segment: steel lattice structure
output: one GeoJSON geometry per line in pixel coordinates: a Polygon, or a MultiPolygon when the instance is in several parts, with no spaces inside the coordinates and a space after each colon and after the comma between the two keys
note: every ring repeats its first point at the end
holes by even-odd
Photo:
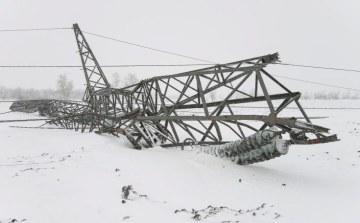
{"type": "Polygon", "coordinates": [[[38,112],[42,115],[54,118],[47,123],[58,125],[68,129],[96,131],[97,133],[124,134],[137,149],[159,145],[164,147],[173,146],[180,146],[187,137],[201,144],[214,145],[226,143],[224,136],[230,132],[240,139],[245,139],[250,135],[274,126],[281,130],[282,134],[289,133],[291,138],[291,142],[297,144],[311,144],[337,141],[336,135],[325,136],[329,129],[313,124],[300,104],[299,99],[301,95],[299,92],[292,92],[265,70],[266,66],[280,60],[277,53],[234,62],[224,64],[220,64],[206,68],[172,75],[158,76],[144,80],[139,83],[119,89],[112,88],[109,83],[96,58],[78,25],[74,23],[73,27],[85,76],[87,86],[82,103],[58,100],[39,100],[15,102],[10,109],[14,111],[29,112],[38,112]],[[256,102],[265,102],[269,110],[267,115],[246,115],[239,113],[237,106],[256,102]],[[300,121],[294,118],[282,118],[278,115],[291,103],[295,103],[306,122],[300,121]],[[220,91],[224,99],[220,101],[210,101],[208,96],[220,91]],[[269,82],[283,92],[280,93],[271,93],[268,87],[269,82]],[[306,132],[316,134],[316,139],[310,140],[305,136],[306,132]],[[248,123],[250,121],[263,122],[262,126],[256,127],[248,123]],[[252,93],[244,89],[249,86],[253,87],[252,93]],[[278,106],[274,106],[274,101],[282,101],[278,106]],[[186,115],[190,112],[196,112],[196,115],[186,115]]]}

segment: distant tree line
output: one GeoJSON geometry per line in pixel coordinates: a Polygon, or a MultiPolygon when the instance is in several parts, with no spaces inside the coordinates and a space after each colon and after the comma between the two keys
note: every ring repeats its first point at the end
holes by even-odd
{"type": "Polygon", "coordinates": [[[359,100],[360,98],[360,92],[352,91],[340,92],[342,91],[333,91],[329,92],[323,91],[318,91],[320,92],[309,93],[311,92],[306,92],[302,93],[301,99],[304,100],[338,100],[342,99],[359,100]]]}
{"type": "MultiPolygon", "coordinates": [[[[48,99],[77,100],[81,100],[83,96],[85,90],[74,89],[73,82],[67,78],[66,74],[62,74],[58,76],[56,84],[56,89],[26,89],[18,87],[19,88],[9,88],[5,86],[0,86],[0,99],[5,100],[25,100],[48,99]]],[[[325,91],[321,91],[317,92],[306,92],[302,93],[301,100],[332,100],[347,99],[356,100],[360,99],[360,92],[352,91],[333,91],[329,92],[325,91]]],[[[139,83],[139,81],[136,74],[130,73],[126,75],[120,76],[117,72],[112,75],[111,87],[116,88],[121,88],[135,84],[139,83]]],[[[223,100],[223,97],[220,92],[215,90],[206,95],[208,101],[212,101],[223,100]]],[[[241,98],[248,97],[244,95],[237,92],[232,98],[241,98]]],[[[253,94],[254,89],[250,89],[249,91],[244,91],[248,94],[253,94]]],[[[258,95],[262,95],[260,91],[258,95]]]]}
{"type": "MultiPolygon", "coordinates": [[[[354,91],[344,91],[346,92],[338,91],[329,91],[331,92],[324,91],[321,91],[317,92],[305,92],[301,94],[301,99],[304,100],[339,100],[343,99],[354,100],[359,100],[360,98],[360,92],[354,91]]],[[[213,90],[215,91],[211,91],[207,96],[206,94],[208,102],[220,101],[224,99],[224,97],[219,90],[213,90]]],[[[237,92],[233,95],[231,99],[236,99],[247,98],[248,96],[241,94],[237,92]]],[[[253,95],[254,89],[250,89],[252,90],[250,90],[244,92],[250,95],[253,95]]],[[[261,91],[259,91],[257,96],[261,96],[263,95],[261,91]]]]}
{"type": "MultiPolygon", "coordinates": [[[[73,82],[67,78],[66,74],[60,74],[56,82],[56,89],[48,88],[50,89],[27,89],[19,87],[15,88],[11,88],[4,86],[0,86],[0,100],[25,100],[48,99],[75,100],[81,100],[84,94],[85,90],[74,89],[73,82]]],[[[121,77],[118,73],[113,73],[112,78],[111,87],[116,88],[120,88],[128,86],[139,83],[139,81],[136,74],[130,73],[121,77]]]]}
{"type": "Polygon", "coordinates": [[[84,94],[84,90],[75,90],[72,81],[67,78],[66,74],[62,74],[58,76],[56,89],[27,89],[19,87],[15,88],[9,88],[5,86],[0,86],[0,99],[5,100],[26,100],[47,99],[51,99],[74,100],[80,100],[84,94]]]}
{"type": "Polygon", "coordinates": [[[132,73],[128,73],[127,75],[120,76],[120,74],[116,72],[117,73],[113,73],[112,78],[111,87],[116,88],[121,88],[135,84],[139,83],[139,81],[136,74],[132,73]]]}

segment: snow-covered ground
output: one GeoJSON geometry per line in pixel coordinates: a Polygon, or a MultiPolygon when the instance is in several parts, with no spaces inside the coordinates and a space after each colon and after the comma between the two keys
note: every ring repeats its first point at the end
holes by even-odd
{"type": "MultiPolygon", "coordinates": [[[[195,222],[192,209],[199,211],[202,222],[360,222],[360,119],[359,110],[307,110],[308,116],[328,116],[328,119],[315,119],[314,123],[330,128],[342,141],[322,145],[300,146],[291,146],[290,151],[287,155],[262,163],[245,166],[239,166],[228,160],[189,151],[183,151],[178,148],[166,149],[158,147],[140,151],[134,150],[125,137],[117,138],[110,136],[55,129],[21,129],[8,127],[17,125],[26,126],[37,126],[43,122],[0,123],[0,222],[27,222],[31,223],[114,222],[195,222]],[[130,199],[123,203],[122,188],[131,184],[134,190],[130,192],[130,199]]],[[[360,101],[302,101],[304,107],[360,107],[360,101]]],[[[0,115],[0,120],[38,118],[37,114],[10,113],[0,115]]],[[[0,103],[0,113],[8,111],[9,103],[0,103]]],[[[290,108],[283,116],[297,116],[290,108]]],[[[262,113],[262,109],[251,109],[251,113],[262,113]]]]}

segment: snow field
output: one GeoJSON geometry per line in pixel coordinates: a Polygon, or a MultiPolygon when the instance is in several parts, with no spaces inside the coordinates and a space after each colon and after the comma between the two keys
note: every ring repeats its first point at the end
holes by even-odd
{"type": "MultiPolygon", "coordinates": [[[[322,145],[300,146],[291,146],[288,155],[266,162],[247,166],[239,166],[226,159],[221,159],[207,154],[183,151],[178,148],[166,149],[159,147],[139,151],[133,149],[125,137],[117,138],[106,134],[100,135],[63,130],[27,129],[11,128],[7,126],[38,126],[44,122],[0,123],[0,222],[10,222],[14,219],[31,223],[69,222],[194,222],[192,209],[199,211],[201,222],[359,222],[360,190],[360,149],[359,142],[360,118],[357,110],[306,110],[309,116],[326,116],[330,118],[313,120],[314,123],[332,129],[331,133],[337,133],[341,141],[322,145]],[[132,185],[136,193],[122,204],[122,186],[132,185]],[[218,213],[209,207],[224,207],[218,213]]],[[[360,107],[359,101],[324,102],[314,101],[303,101],[303,107],[336,107],[360,107]]],[[[0,116],[0,120],[37,118],[37,114],[8,113],[0,116]]],[[[8,111],[9,103],[0,103],[0,113],[8,111]]],[[[298,116],[291,110],[284,110],[284,116],[298,116]]],[[[264,111],[254,109],[253,113],[259,113],[264,111]]]]}

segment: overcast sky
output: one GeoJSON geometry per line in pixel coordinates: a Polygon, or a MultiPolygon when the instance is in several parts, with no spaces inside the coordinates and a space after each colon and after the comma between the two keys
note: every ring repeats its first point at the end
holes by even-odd
{"type": "MultiPolygon", "coordinates": [[[[70,27],[77,22],[82,30],[151,47],[212,61],[223,63],[279,52],[282,62],[287,63],[354,69],[360,69],[360,28],[360,0],[337,1],[333,0],[291,1],[287,0],[261,1],[257,0],[245,1],[223,1],[197,0],[165,1],[154,0],[150,1],[92,0],[63,0],[59,1],[39,0],[0,0],[0,30],[13,29],[70,27]]],[[[74,33],[70,30],[58,30],[56,31],[21,32],[0,32],[0,65],[80,65],[74,33]]],[[[85,34],[88,41],[101,65],[128,64],[166,64],[203,63],[198,61],[155,52],[85,34]]],[[[16,69],[0,68],[1,79],[0,84],[10,87],[41,88],[54,88],[58,74],[66,73],[74,82],[77,88],[82,88],[85,81],[83,72],[78,68],[16,69]]],[[[359,89],[360,73],[332,71],[271,65],[266,69],[273,74],[359,89]]],[[[117,72],[122,76],[130,72],[135,73],[142,79],[158,75],[170,74],[197,68],[157,67],[159,68],[103,68],[110,82],[112,73],[117,72]]],[[[294,91],[337,90],[288,80],[279,79],[294,91]]]]}

